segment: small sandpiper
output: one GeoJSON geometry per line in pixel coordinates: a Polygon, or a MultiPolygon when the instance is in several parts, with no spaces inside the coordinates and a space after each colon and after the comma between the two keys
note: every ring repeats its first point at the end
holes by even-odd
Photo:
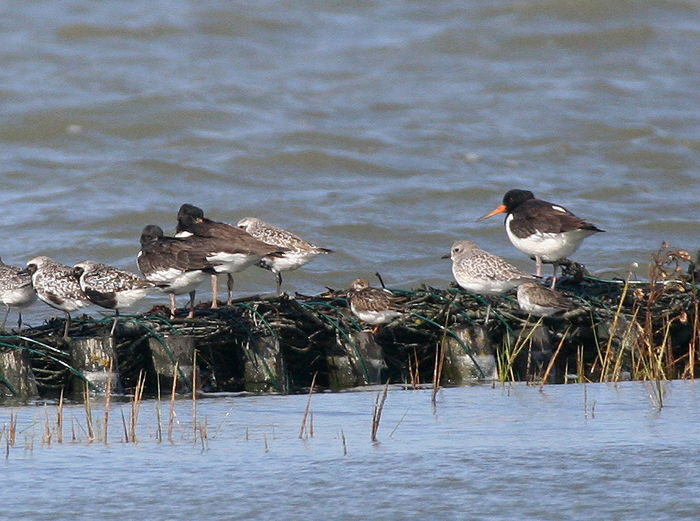
{"type": "MultiPolygon", "coordinates": [[[[459,240],[454,242],[450,254],[445,255],[441,258],[451,258],[453,275],[459,286],[470,292],[486,296],[502,294],[513,289],[526,282],[538,280],[537,278],[520,270],[500,257],[481,249],[473,242],[469,240],[459,240]]],[[[489,300],[485,321],[487,323],[489,319],[491,304],[489,300]]]]}
{"type": "Polygon", "coordinates": [[[571,310],[575,307],[573,303],[555,290],[545,287],[536,282],[526,282],[518,287],[517,298],[519,304],[522,310],[534,316],[541,317],[546,317],[551,316],[557,313],[564,312],[571,310]]]}
{"type": "Polygon", "coordinates": [[[32,286],[31,279],[31,275],[20,267],[17,266],[5,265],[0,258],[0,303],[4,304],[6,308],[6,313],[0,326],[0,330],[4,330],[7,319],[11,308],[18,308],[19,312],[18,327],[21,330],[22,320],[21,310],[35,302],[37,298],[36,293],[32,286]]]}
{"type": "Polygon", "coordinates": [[[180,207],[177,218],[178,222],[176,233],[176,237],[184,237],[191,236],[220,239],[224,247],[218,251],[212,251],[207,258],[215,267],[215,273],[212,279],[212,308],[218,308],[218,279],[217,274],[226,273],[227,277],[228,297],[227,306],[232,304],[234,282],[233,273],[240,272],[258,262],[264,257],[280,255],[288,250],[284,248],[270,245],[255,238],[245,231],[237,227],[226,223],[214,221],[205,217],[202,209],[190,204],[184,204],[180,207]]]}
{"type": "Polygon", "coordinates": [[[159,287],[157,283],[146,280],[131,272],[93,261],[85,260],[74,265],[74,275],[78,278],[81,289],[92,303],[105,308],[115,310],[115,316],[109,336],[113,336],[119,317],[120,310],[131,306],[144,298],[159,287]]]}
{"type": "Polygon", "coordinates": [[[531,191],[514,189],[507,192],[503,199],[503,203],[491,212],[479,218],[478,221],[506,212],[505,227],[510,241],[518,249],[536,259],[536,275],[542,277],[542,262],[547,261],[553,263],[552,290],[555,286],[558,261],[567,258],[577,250],[586,237],[605,231],[578,217],[562,206],[535,198],[531,191]]]}
{"type": "Polygon", "coordinates": [[[28,260],[26,270],[31,276],[33,286],[38,298],[48,305],[65,313],[66,321],[64,332],[64,338],[68,338],[71,321],[70,312],[80,309],[89,305],[90,301],[80,287],[78,279],[74,276],[73,268],[59,263],[45,256],[38,256],[28,260]]]}
{"type": "Polygon", "coordinates": [[[362,278],[358,278],[351,285],[347,293],[347,300],[352,313],[361,321],[374,326],[372,333],[376,333],[381,325],[388,323],[405,314],[402,308],[399,304],[395,295],[385,289],[371,287],[366,279],[362,278]]]}
{"type": "Polygon", "coordinates": [[[266,255],[257,264],[261,267],[269,270],[275,275],[277,284],[277,293],[281,294],[282,272],[295,270],[319,255],[333,253],[330,249],[320,247],[306,241],[289,231],[267,223],[254,217],[245,217],[238,222],[237,226],[259,240],[272,246],[285,248],[289,250],[279,255],[266,255]]]}
{"type": "Polygon", "coordinates": [[[196,288],[201,284],[208,274],[215,274],[214,265],[206,259],[209,249],[204,242],[193,237],[186,238],[165,237],[162,228],[156,225],[147,225],[143,230],[140,238],[141,248],[138,254],[137,261],[140,271],[147,280],[161,284],[161,291],[170,294],[170,304],[171,318],[175,318],[176,310],[175,295],[189,293],[190,299],[190,311],[187,318],[194,318],[194,301],[196,288]]]}

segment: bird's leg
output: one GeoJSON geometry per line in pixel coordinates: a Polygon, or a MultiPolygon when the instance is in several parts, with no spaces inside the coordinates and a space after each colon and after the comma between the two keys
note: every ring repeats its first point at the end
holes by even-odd
{"type": "Polygon", "coordinates": [[[119,317],[119,311],[120,310],[116,309],[113,323],[110,333],[110,337],[114,337],[114,335],[117,324],[119,317]]]}
{"type": "Polygon", "coordinates": [[[275,274],[277,285],[277,294],[281,296],[281,292],[282,278],[281,272],[275,272],[275,274]]]}
{"type": "Polygon", "coordinates": [[[71,316],[69,312],[65,311],[64,312],[66,316],[66,321],[65,325],[63,338],[68,340],[69,336],[69,331],[71,324],[71,316]]]}
{"type": "Polygon", "coordinates": [[[195,290],[193,290],[189,293],[190,299],[190,311],[188,315],[188,318],[194,318],[195,306],[194,302],[195,298],[195,290]]]}
{"type": "Polygon", "coordinates": [[[227,281],[228,295],[227,305],[229,306],[232,305],[233,296],[234,280],[233,275],[229,272],[227,281]]]}
{"type": "Polygon", "coordinates": [[[170,293],[170,318],[173,319],[176,317],[176,309],[177,311],[175,294],[174,293],[170,293]]]}
{"type": "Polygon", "coordinates": [[[218,305],[218,275],[212,273],[211,277],[212,289],[212,299],[211,308],[216,310],[219,306],[218,305]]]}
{"type": "Polygon", "coordinates": [[[540,256],[535,256],[536,264],[536,276],[538,277],[542,277],[542,260],[540,256]]]}
{"type": "MultiPolygon", "coordinates": [[[[18,330],[21,330],[22,322],[22,316],[21,311],[17,314],[19,315],[18,320],[18,330]]],[[[8,308],[8,312],[9,314],[9,310],[8,308]]]]}
{"type": "MultiPolygon", "coordinates": [[[[6,304],[6,312],[2,322],[2,325],[0,326],[0,330],[5,330],[6,321],[9,315],[10,310],[10,306],[6,304]]],[[[20,316],[21,318],[21,314],[20,312],[20,316]]]]}
{"type": "Polygon", "coordinates": [[[372,335],[376,335],[376,334],[379,330],[380,329],[380,325],[375,325],[373,329],[371,331],[372,335]]]}
{"type": "Polygon", "coordinates": [[[557,269],[559,265],[558,261],[553,262],[553,275],[551,285],[551,290],[554,290],[555,288],[556,283],[557,279],[557,269]]]}

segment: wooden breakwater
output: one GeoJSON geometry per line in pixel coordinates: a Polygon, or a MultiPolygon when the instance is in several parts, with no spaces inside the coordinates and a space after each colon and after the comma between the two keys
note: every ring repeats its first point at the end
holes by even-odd
{"type": "Polygon", "coordinates": [[[492,298],[491,319],[484,325],[487,300],[456,288],[440,289],[425,286],[411,291],[395,290],[402,298],[407,315],[381,328],[376,335],[364,330],[347,309],[344,292],[331,291],[315,296],[251,298],[214,311],[201,303],[194,319],[178,318],[169,321],[166,308],[158,307],[143,315],[122,317],[114,338],[108,338],[112,318],[76,317],[68,340],[62,339],[64,320],[56,317],[42,326],[0,336],[0,394],[11,396],[56,396],[63,390],[66,395],[79,397],[85,387],[103,393],[109,379],[113,390],[133,391],[140,374],[146,374],[146,392],[155,394],[159,386],[166,395],[176,375],[178,390],[294,393],[308,390],[314,378],[317,389],[338,390],[387,382],[415,385],[437,382],[441,385],[461,385],[481,380],[549,382],[693,378],[698,370],[697,350],[699,327],[697,286],[691,281],[626,283],[585,278],[579,281],[565,280],[558,289],[579,306],[565,315],[537,320],[521,312],[513,296],[492,298]]]}

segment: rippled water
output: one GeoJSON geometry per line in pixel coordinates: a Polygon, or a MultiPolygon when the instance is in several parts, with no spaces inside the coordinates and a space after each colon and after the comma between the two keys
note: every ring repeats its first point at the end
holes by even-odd
{"type": "MultiPolygon", "coordinates": [[[[426,283],[443,286],[452,281],[448,262],[439,260],[455,238],[466,237],[530,270],[532,263],[508,243],[499,218],[476,224],[474,220],[496,206],[507,189],[520,186],[566,206],[609,232],[587,240],[575,258],[602,276],[623,275],[633,260],[644,265],[663,240],[691,251],[698,249],[696,233],[700,103],[700,5],[690,1],[499,1],[423,3],[407,1],[137,2],[72,0],[47,3],[8,2],[0,10],[0,170],[2,174],[2,258],[19,265],[38,253],[72,264],[87,257],[134,270],[140,229],[151,222],[173,231],[177,209],[183,201],[201,205],[212,218],[233,222],[249,214],[276,223],[338,252],[286,277],[288,289],[314,294],[327,286],[343,288],[355,277],[380,271],[389,285],[406,287],[426,283]]],[[[256,268],[238,276],[239,295],[271,290],[274,279],[256,268]]],[[[37,304],[30,313],[35,322],[55,313],[37,304]]]]}
{"type": "MultiPolygon", "coordinates": [[[[326,394],[312,396],[314,436],[304,441],[298,438],[307,396],[220,397],[198,401],[198,420],[209,425],[208,449],[193,443],[191,405],[187,399],[177,402],[178,423],[173,444],[156,442],[155,401],[146,401],[141,407],[138,444],[124,444],[119,409],[129,418],[129,405],[111,404],[110,445],[86,443],[84,409],[78,404],[65,409],[64,443],[47,445],[41,443],[46,414],[54,425],[55,405],[18,408],[18,446],[6,451],[6,440],[2,439],[2,486],[0,490],[4,514],[14,519],[340,519],[344,520],[447,519],[696,519],[700,506],[697,490],[700,480],[698,381],[669,383],[661,411],[649,400],[649,388],[640,383],[547,386],[541,394],[537,388],[519,384],[508,388],[484,386],[444,389],[433,408],[430,391],[390,391],[386,400],[375,445],[370,441],[371,415],[377,392],[326,394]],[[69,441],[71,421],[75,425],[78,441],[69,441]]],[[[0,408],[0,425],[8,424],[10,408],[0,408]]],[[[103,406],[92,404],[96,418],[101,417],[103,406]]],[[[166,419],[169,405],[162,406],[166,419]]]]}
{"type": "MultiPolygon", "coordinates": [[[[285,277],[286,289],[314,293],[380,271],[389,285],[409,287],[424,283],[445,287],[452,279],[448,262],[439,260],[456,238],[469,238],[529,270],[532,263],[510,245],[498,219],[475,224],[475,219],[494,208],[508,188],[528,188],[592,221],[608,232],[587,240],[575,258],[603,277],[622,275],[635,260],[643,267],[662,241],[697,251],[697,165],[700,161],[700,4],[689,0],[518,0],[420,2],[406,1],[109,1],[66,0],[51,2],[6,2],[0,6],[0,199],[4,217],[0,237],[2,259],[19,265],[38,253],[72,264],[86,257],[134,270],[140,230],[151,222],[173,232],[177,208],[185,201],[202,206],[211,218],[233,222],[250,214],[290,229],[337,252],[285,277]]],[[[208,517],[215,519],[465,519],[696,518],[699,457],[696,384],[677,382],[662,413],[655,412],[642,385],[588,386],[588,407],[596,399],[595,418],[584,416],[582,387],[493,389],[481,387],[445,391],[435,414],[426,392],[390,393],[377,447],[368,441],[373,393],[315,396],[317,437],[303,444],[296,436],[305,397],[221,398],[200,403],[211,429],[231,413],[205,453],[185,442],[158,445],[149,435],[137,446],[112,443],[108,448],[81,443],[14,449],[3,464],[2,511],[17,519],[208,517]],[[348,455],[343,457],[339,429],[348,437],[348,455]]],[[[253,268],[236,277],[239,295],[273,289],[272,275],[253,268]]],[[[37,303],[24,317],[31,325],[57,313],[37,303]]],[[[19,408],[20,420],[43,419],[43,408],[19,408]]],[[[166,301],[161,295],[143,305],[166,301]]],[[[3,426],[10,412],[1,408],[3,426]]]]}

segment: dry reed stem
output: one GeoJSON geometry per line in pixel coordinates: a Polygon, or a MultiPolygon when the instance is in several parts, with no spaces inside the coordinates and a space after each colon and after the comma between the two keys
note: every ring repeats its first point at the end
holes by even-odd
{"type": "Polygon", "coordinates": [[[340,437],[343,449],[343,454],[345,457],[348,453],[346,439],[343,429],[341,427],[340,433],[340,437]]]}
{"type": "Polygon", "coordinates": [[[168,441],[172,444],[174,443],[173,438],[173,433],[174,423],[176,415],[175,410],[175,401],[177,386],[177,379],[179,367],[179,362],[176,361],[175,368],[173,374],[173,378],[170,401],[170,408],[168,430],[168,441]]]}
{"type": "Polygon", "coordinates": [[[50,446],[52,437],[49,418],[48,409],[48,405],[44,404],[45,421],[44,426],[44,437],[43,442],[45,445],[50,446]]]}
{"type": "Polygon", "coordinates": [[[377,433],[381,417],[388,391],[390,380],[387,380],[386,384],[382,393],[378,393],[376,398],[374,407],[373,412],[373,416],[371,434],[371,441],[376,444],[377,440],[377,433]]]}
{"type": "Polygon", "coordinates": [[[197,376],[197,351],[195,348],[193,355],[192,385],[192,413],[193,435],[193,444],[197,444],[197,376]]]}
{"type": "Polygon", "coordinates": [[[57,412],[57,442],[62,445],[63,442],[63,429],[64,407],[64,390],[65,389],[61,388],[58,407],[57,412]]]}
{"type": "Polygon", "coordinates": [[[113,364],[113,359],[110,359],[107,381],[105,403],[105,407],[103,419],[104,427],[104,444],[107,445],[108,441],[109,416],[111,400],[112,388],[113,364]]]}
{"type": "Polygon", "coordinates": [[[157,375],[157,397],[155,406],[157,423],[156,432],[156,438],[159,443],[162,443],[163,435],[162,424],[161,401],[161,394],[160,375],[157,375]]]}
{"type": "Polygon", "coordinates": [[[84,403],[86,418],[87,434],[89,442],[93,442],[95,438],[95,434],[91,406],[89,385],[83,385],[84,393],[84,403]]]}
{"type": "Polygon", "coordinates": [[[137,381],[131,406],[130,430],[129,435],[132,442],[137,444],[136,430],[137,432],[138,419],[140,408],[145,387],[145,382],[146,374],[142,369],[139,374],[137,381]]]}
{"type": "MultiPolygon", "coordinates": [[[[312,397],[316,379],[318,373],[316,372],[313,376],[309,392],[306,405],[303,416],[299,434],[299,439],[305,439],[304,434],[306,430],[307,424],[307,419],[309,415],[310,405],[312,397]]],[[[312,432],[309,436],[313,437],[312,432]]]]}

